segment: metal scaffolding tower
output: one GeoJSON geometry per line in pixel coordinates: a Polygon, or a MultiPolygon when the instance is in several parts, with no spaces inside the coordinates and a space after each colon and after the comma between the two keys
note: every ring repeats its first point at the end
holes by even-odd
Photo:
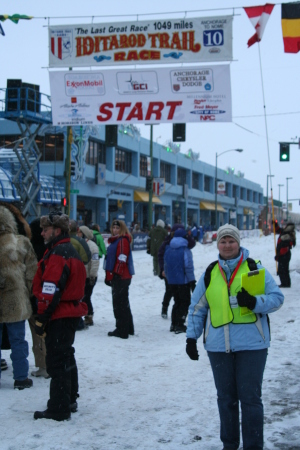
{"type": "Polygon", "coordinates": [[[39,86],[24,83],[20,80],[7,80],[7,89],[0,89],[0,118],[2,118],[16,122],[19,128],[21,137],[15,143],[13,149],[18,159],[20,165],[12,180],[20,196],[22,212],[25,217],[30,216],[39,216],[36,205],[36,199],[40,189],[39,172],[39,161],[41,157],[40,151],[36,143],[35,139],[43,125],[52,123],[52,119],[50,97],[39,92],[39,86]]]}

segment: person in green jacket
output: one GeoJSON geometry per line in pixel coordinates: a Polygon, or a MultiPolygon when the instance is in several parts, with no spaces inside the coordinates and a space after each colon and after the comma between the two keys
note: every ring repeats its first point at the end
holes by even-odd
{"type": "Polygon", "coordinates": [[[165,228],[165,224],[163,220],[159,219],[156,224],[156,227],[150,230],[149,234],[149,238],[147,241],[147,253],[153,257],[153,272],[155,276],[159,276],[160,272],[160,269],[158,261],[158,252],[161,245],[164,241],[168,233],[165,228]]]}
{"type": "Polygon", "coordinates": [[[97,224],[93,224],[92,226],[92,230],[94,237],[94,239],[98,247],[99,251],[99,258],[102,258],[103,254],[105,256],[107,252],[103,237],[102,236],[100,233],[100,226],[97,224]]]}

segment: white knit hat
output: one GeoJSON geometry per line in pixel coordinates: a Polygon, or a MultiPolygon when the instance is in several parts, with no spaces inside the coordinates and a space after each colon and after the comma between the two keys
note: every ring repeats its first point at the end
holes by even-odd
{"type": "Polygon", "coordinates": [[[160,220],[157,220],[156,226],[159,226],[163,228],[165,227],[165,224],[163,220],[159,219],[160,220]]]}
{"type": "Polygon", "coordinates": [[[240,246],[240,233],[238,229],[234,226],[230,224],[227,223],[219,228],[217,232],[217,244],[219,243],[220,239],[226,236],[229,236],[236,240],[240,246]]]}

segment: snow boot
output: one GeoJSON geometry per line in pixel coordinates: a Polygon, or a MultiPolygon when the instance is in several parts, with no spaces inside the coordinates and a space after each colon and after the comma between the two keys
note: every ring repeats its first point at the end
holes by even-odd
{"type": "Polygon", "coordinates": [[[87,315],[86,317],[85,315],[84,324],[87,326],[93,326],[94,324],[93,319],[93,315],[87,315]]]}
{"type": "Polygon", "coordinates": [[[108,336],[109,336],[112,337],[110,336],[118,337],[122,339],[128,339],[128,336],[122,336],[116,328],[114,331],[110,332],[108,332],[108,336]]]}
{"type": "Polygon", "coordinates": [[[45,379],[49,379],[50,377],[45,368],[38,368],[38,370],[34,371],[31,372],[31,375],[35,377],[44,377],[45,379]]]}
{"type": "Polygon", "coordinates": [[[7,363],[5,359],[1,359],[1,371],[4,371],[8,369],[8,367],[7,363]]]}
{"type": "Polygon", "coordinates": [[[44,411],[35,411],[34,416],[34,418],[35,420],[40,419],[50,419],[58,421],[70,420],[71,416],[71,412],[70,411],[66,412],[63,411],[59,412],[52,412],[47,409],[44,411]]]}
{"type": "Polygon", "coordinates": [[[177,325],[175,328],[175,334],[185,333],[187,328],[185,325],[177,325]]]}
{"type": "Polygon", "coordinates": [[[14,389],[22,390],[26,388],[29,388],[33,386],[33,381],[30,379],[28,378],[24,380],[15,380],[14,383],[14,389]]]}

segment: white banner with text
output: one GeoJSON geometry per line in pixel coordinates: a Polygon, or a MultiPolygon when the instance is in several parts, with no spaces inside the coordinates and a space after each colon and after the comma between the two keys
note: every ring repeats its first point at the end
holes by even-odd
{"type": "Polygon", "coordinates": [[[163,64],[232,61],[232,16],[222,16],[180,19],[115,22],[110,23],[49,26],[49,64],[50,68],[67,67],[114,66],[121,67],[130,64],[163,64]]]}
{"type": "Polygon", "coordinates": [[[154,68],[142,70],[118,70],[114,69],[98,71],[50,71],[50,83],[53,125],[63,126],[68,125],[125,124],[151,123],[228,122],[232,121],[230,70],[229,65],[213,65],[209,67],[154,68]]]}

